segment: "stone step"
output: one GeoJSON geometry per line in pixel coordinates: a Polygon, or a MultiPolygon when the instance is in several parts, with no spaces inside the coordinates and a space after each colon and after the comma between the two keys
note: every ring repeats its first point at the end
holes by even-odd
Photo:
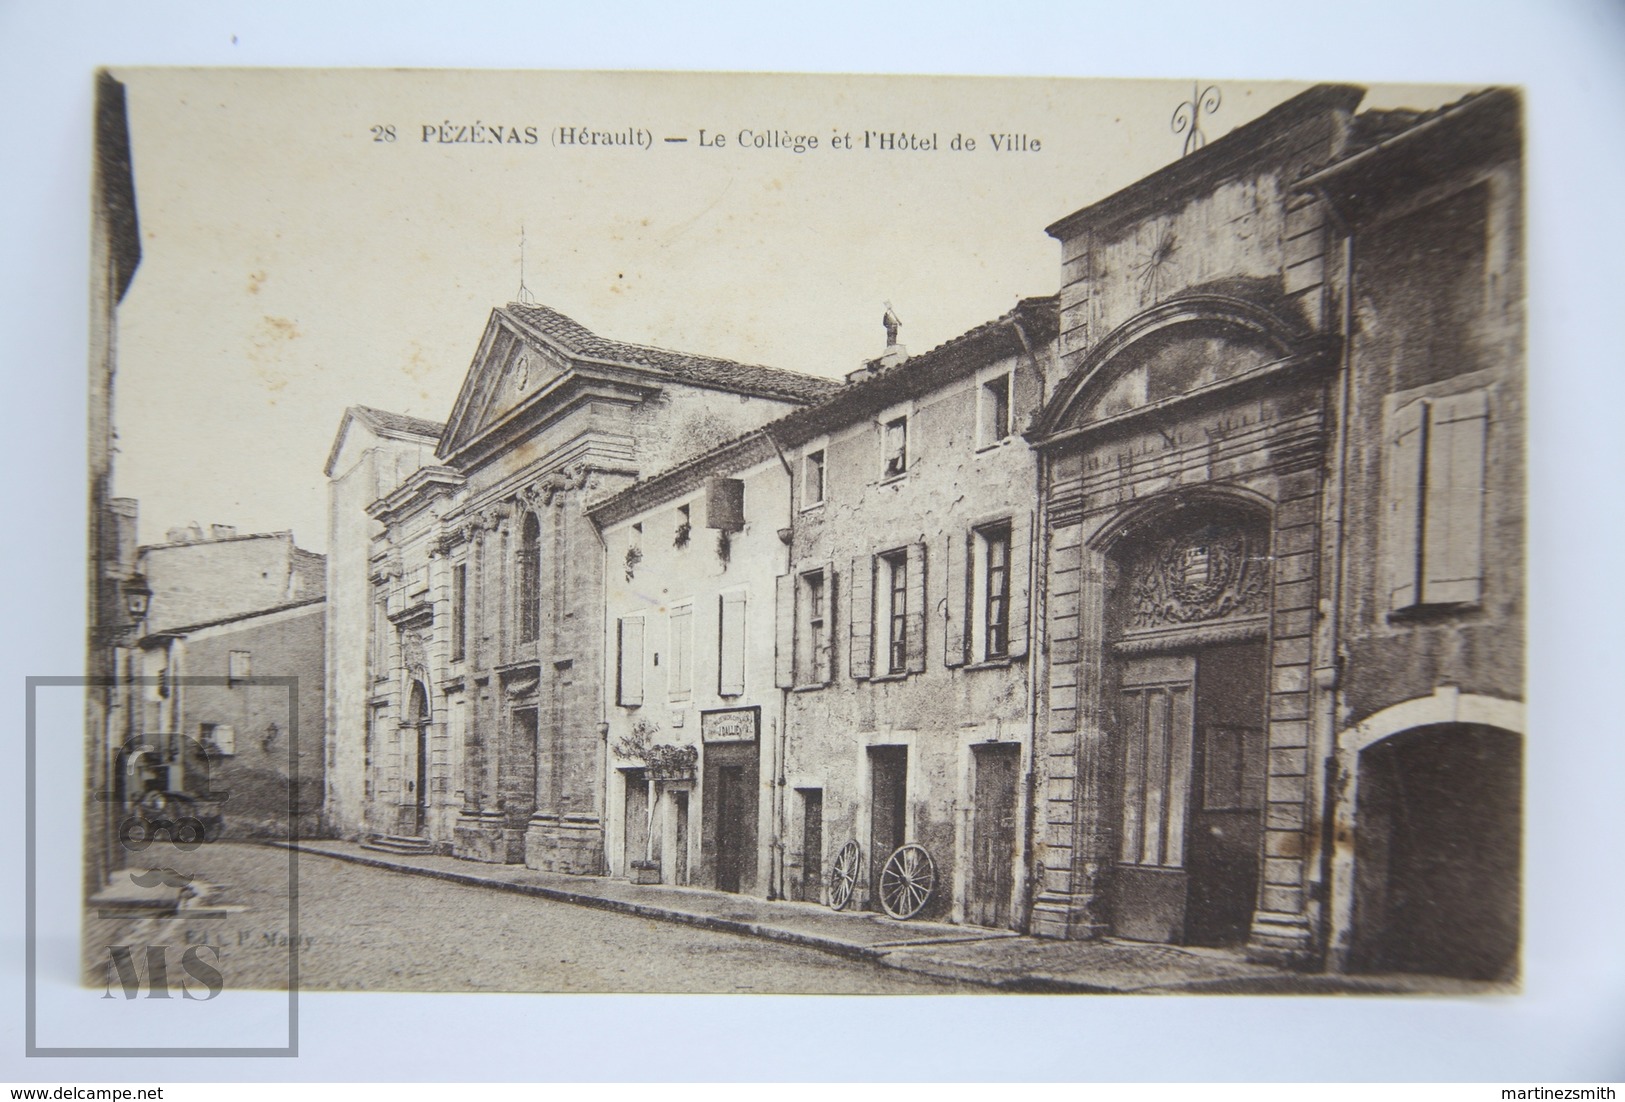
{"type": "Polygon", "coordinates": [[[412,836],[382,835],[375,835],[368,841],[361,844],[363,849],[400,855],[429,855],[434,853],[434,845],[425,838],[412,836]]]}

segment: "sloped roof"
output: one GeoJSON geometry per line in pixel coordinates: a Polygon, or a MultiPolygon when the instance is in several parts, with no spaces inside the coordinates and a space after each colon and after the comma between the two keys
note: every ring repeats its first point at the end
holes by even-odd
{"type": "Polygon", "coordinates": [[[546,338],[578,356],[632,366],[655,369],[693,384],[749,394],[807,402],[816,400],[839,388],[838,382],[796,372],[603,338],[567,316],[546,306],[510,303],[501,311],[527,329],[546,338]]]}
{"type": "Polygon", "coordinates": [[[438,441],[444,433],[445,424],[362,405],[352,405],[346,409],[324,465],[324,475],[331,478],[350,423],[354,420],[359,420],[375,433],[386,436],[409,436],[438,441]]]}
{"type": "Polygon", "coordinates": [[[1345,152],[1346,157],[1382,143],[1418,126],[1445,115],[1454,113],[1482,97],[1496,93],[1499,89],[1479,89],[1454,101],[1426,111],[1411,109],[1371,109],[1356,115],[1352,121],[1349,144],[1345,152]]]}
{"type": "Polygon", "coordinates": [[[205,629],[222,626],[307,607],[313,611],[318,611],[315,607],[326,603],[325,595],[298,600],[264,608],[249,610],[197,623],[165,629],[144,636],[139,642],[143,645],[166,639],[185,636],[205,629]]]}
{"type": "Polygon", "coordinates": [[[706,473],[760,461],[773,452],[764,450],[775,443],[793,448],[821,434],[854,423],[899,400],[927,393],[973,371],[1003,355],[1020,353],[1024,347],[1013,327],[1024,324],[1028,337],[1040,346],[1055,339],[1058,330],[1059,295],[1025,298],[1005,315],[977,326],[919,355],[911,356],[858,381],[839,386],[821,402],[788,413],[771,422],[672,467],[639,480],[587,509],[600,525],[616,522],[653,502],[688,491],[701,482],[706,473]]]}
{"type": "Polygon", "coordinates": [[[444,430],[446,424],[360,405],[350,407],[356,416],[375,430],[402,433],[438,439],[444,430]]]}

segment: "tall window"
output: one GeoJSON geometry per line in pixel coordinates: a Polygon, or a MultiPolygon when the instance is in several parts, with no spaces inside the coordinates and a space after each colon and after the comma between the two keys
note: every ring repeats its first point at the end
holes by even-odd
{"type": "Polygon", "coordinates": [[[906,552],[899,551],[882,556],[881,580],[885,586],[887,638],[887,673],[901,673],[906,671],[908,653],[907,612],[908,565],[906,552]]]}
{"type": "Polygon", "coordinates": [[[824,570],[802,574],[806,629],[806,676],[801,679],[804,683],[825,684],[831,680],[831,660],[828,597],[828,582],[824,570]]]}
{"type": "Polygon", "coordinates": [[[519,582],[519,639],[522,644],[535,641],[539,633],[540,567],[540,524],[534,513],[526,512],[518,554],[519,582]]]}
{"type": "Polygon", "coordinates": [[[996,444],[1010,435],[1010,375],[1006,373],[983,383],[979,392],[979,407],[978,416],[980,428],[978,446],[984,447],[996,444]]]}
{"type": "Polygon", "coordinates": [[[887,478],[898,477],[906,473],[908,465],[907,418],[905,414],[885,422],[883,429],[883,477],[887,478]]]}
{"type": "Polygon", "coordinates": [[[978,530],[978,537],[981,553],[982,576],[979,580],[982,593],[983,655],[989,659],[1007,657],[1009,648],[1010,567],[1011,537],[1009,524],[1005,523],[978,530]]]}
{"type": "Polygon", "coordinates": [[[1477,602],[1481,594],[1485,456],[1488,402],[1484,391],[1414,401],[1397,411],[1390,437],[1389,482],[1387,489],[1388,571],[1391,610],[1477,602]]]}
{"type": "Polygon", "coordinates": [[[461,661],[465,656],[466,641],[467,597],[467,564],[459,563],[453,567],[452,576],[451,609],[451,661],[461,661]]]}
{"type": "Polygon", "coordinates": [[[822,503],[825,499],[825,453],[823,448],[807,453],[804,462],[803,506],[810,506],[822,503]]]}

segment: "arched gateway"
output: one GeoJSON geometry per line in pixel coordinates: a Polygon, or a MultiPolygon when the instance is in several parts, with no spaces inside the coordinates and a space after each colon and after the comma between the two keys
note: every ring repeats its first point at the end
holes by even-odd
{"type": "Polygon", "coordinates": [[[1033,932],[1064,937],[1112,936],[1177,944],[1238,945],[1296,958],[1313,952],[1314,802],[1321,792],[1310,750],[1320,592],[1322,477],[1331,347],[1276,310],[1230,295],[1188,294],[1147,309],[1098,343],[1063,384],[1029,436],[1041,451],[1049,649],[1037,760],[1047,798],[1033,932]]]}

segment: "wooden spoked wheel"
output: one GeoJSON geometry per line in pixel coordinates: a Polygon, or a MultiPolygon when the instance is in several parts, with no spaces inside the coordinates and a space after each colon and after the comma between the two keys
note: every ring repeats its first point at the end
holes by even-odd
{"type": "Polygon", "coordinates": [[[890,855],[882,869],[879,888],[882,906],[886,914],[896,919],[908,919],[919,913],[931,898],[936,882],[934,863],[926,850],[918,844],[909,843],[898,848],[890,855]]]}
{"type": "Polygon", "coordinates": [[[856,841],[847,841],[838,852],[831,870],[829,882],[829,907],[838,911],[843,909],[850,903],[859,876],[861,857],[860,847],[856,841]]]}

